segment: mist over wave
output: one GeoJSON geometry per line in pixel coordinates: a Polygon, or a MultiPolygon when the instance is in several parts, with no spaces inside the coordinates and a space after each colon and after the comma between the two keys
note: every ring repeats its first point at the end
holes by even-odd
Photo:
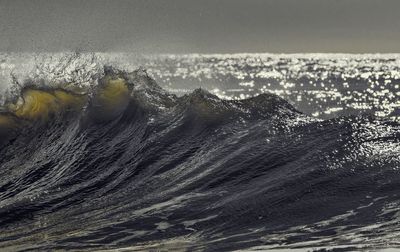
{"type": "Polygon", "coordinates": [[[145,70],[125,71],[113,66],[103,67],[94,56],[61,56],[71,61],[60,61],[60,65],[43,65],[36,71],[29,70],[25,80],[21,80],[15,72],[12,86],[4,96],[0,124],[0,249],[14,251],[31,250],[36,251],[64,249],[75,250],[127,249],[132,250],[232,251],[241,249],[306,248],[340,247],[344,250],[398,247],[399,232],[398,211],[399,204],[400,126],[396,121],[369,115],[340,117],[322,120],[305,115],[296,109],[288,102],[274,94],[267,93],[241,100],[225,100],[201,88],[181,96],[169,93],[159,86],[145,70]]]}

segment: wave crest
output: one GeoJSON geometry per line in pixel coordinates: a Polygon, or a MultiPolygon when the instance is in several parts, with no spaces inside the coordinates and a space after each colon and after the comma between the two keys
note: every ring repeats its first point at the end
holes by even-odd
{"type": "Polygon", "coordinates": [[[272,237],[267,244],[274,246],[296,247],[296,242],[310,239],[312,229],[313,243],[325,245],[326,240],[353,242],[345,235],[353,232],[360,235],[358,239],[373,247],[375,235],[392,237],[391,226],[397,215],[387,213],[387,203],[398,206],[400,199],[398,195],[400,136],[400,126],[394,122],[381,121],[366,117],[337,118],[325,121],[313,120],[303,115],[278,96],[267,94],[239,101],[222,100],[202,89],[181,97],[170,94],[158,86],[142,68],[129,73],[106,66],[94,85],[87,86],[76,92],[58,87],[24,87],[15,102],[7,103],[0,115],[0,133],[8,137],[0,149],[0,248],[13,248],[15,240],[22,249],[55,250],[73,245],[77,250],[139,246],[143,243],[156,245],[160,241],[189,236],[197,241],[188,250],[213,250],[230,251],[233,239],[237,248],[266,244],[264,237],[272,237]],[[384,231],[375,233],[362,232],[361,222],[367,227],[378,222],[386,224],[384,231]]]}

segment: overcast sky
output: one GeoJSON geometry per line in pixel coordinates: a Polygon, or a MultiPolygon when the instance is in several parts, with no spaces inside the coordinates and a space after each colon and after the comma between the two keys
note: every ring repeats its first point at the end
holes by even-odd
{"type": "Polygon", "coordinates": [[[63,51],[67,50],[100,51],[131,51],[139,53],[192,53],[273,52],[285,53],[302,52],[349,52],[353,53],[400,52],[400,0],[178,0],[54,0],[0,0],[0,51],[63,51]]]}

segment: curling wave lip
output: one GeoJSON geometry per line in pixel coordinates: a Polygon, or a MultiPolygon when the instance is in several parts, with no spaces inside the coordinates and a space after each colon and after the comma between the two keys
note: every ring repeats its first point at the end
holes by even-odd
{"type": "Polygon", "coordinates": [[[132,72],[121,71],[113,68],[105,68],[94,89],[77,96],[85,102],[76,104],[69,92],[56,95],[55,89],[33,89],[26,104],[18,102],[20,117],[10,112],[2,114],[4,123],[16,118],[15,134],[2,141],[0,148],[0,250],[66,250],[89,251],[114,250],[144,250],[229,251],[263,247],[268,249],[315,248],[340,244],[346,249],[369,249],[398,247],[398,227],[397,214],[400,203],[398,194],[400,139],[400,127],[398,123],[368,116],[341,117],[328,120],[318,120],[304,115],[286,101],[273,94],[266,94],[243,100],[223,100],[201,88],[181,97],[170,94],[158,86],[143,69],[132,72]],[[69,107],[78,104],[76,111],[64,113],[61,104],[69,107]],[[22,120],[29,122],[22,127],[22,120]]]}

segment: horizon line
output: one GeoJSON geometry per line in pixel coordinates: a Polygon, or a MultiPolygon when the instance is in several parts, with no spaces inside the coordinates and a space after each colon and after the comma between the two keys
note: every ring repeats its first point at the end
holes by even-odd
{"type": "Polygon", "coordinates": [[[53,54],[66,53],[89,54],[127,54],[133,54],[143,56],[189,56],[187,55],[195,56],[199,55],[212,56],[233,55],[232,56],[258,55],[288,55],[292,56],[301,55],[330,55],[334,56],[347,55],[351,55],[378,56],[399,55],[400,57],[400,52],[367,52],[363,53],[343,52],[292,52],[288,53],[282,52],[236,52],[232,53],[226,52],[217,53],[213,52],[204,53],[198,52],[166,53],[148,53],[129,51],[83,51],[77,50],[43,51],[4,51],[0,50],[0,54],[53,54]]]}

